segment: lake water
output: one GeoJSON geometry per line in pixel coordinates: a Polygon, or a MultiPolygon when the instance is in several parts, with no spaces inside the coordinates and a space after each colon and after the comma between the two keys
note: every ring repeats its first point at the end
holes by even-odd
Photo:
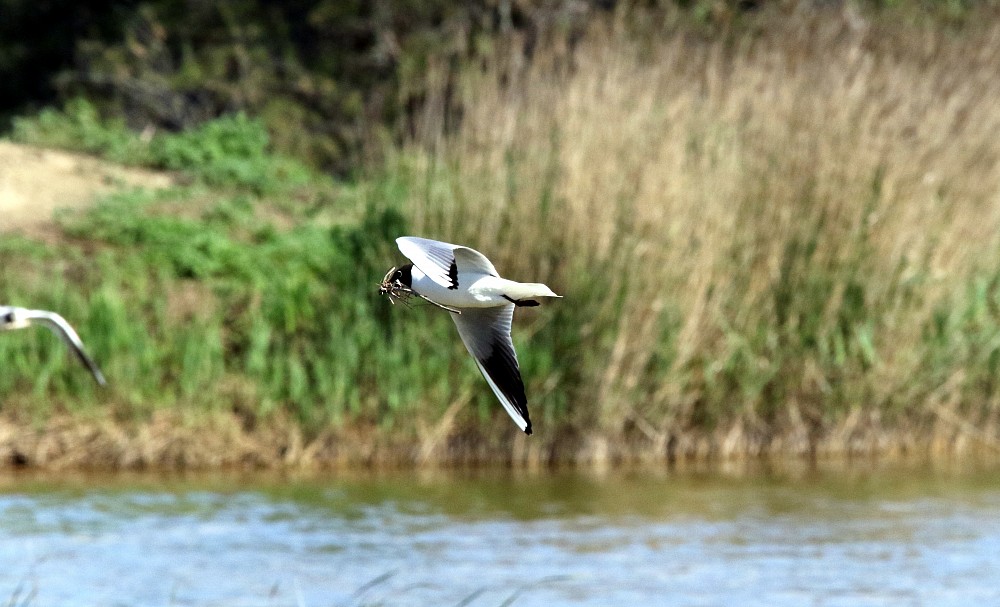
{"type": "Polygon", "coordinates": [[[0,603],[37,606],[291,606],[414,605],[455,606],[546,605],[1000,605],[1000,476],[997,469],[935,472],[911,467],[855,470],[725,473],[403,473],[284,477],[260,475],[162,476],[70,476],[0,475],[0,603]]]}

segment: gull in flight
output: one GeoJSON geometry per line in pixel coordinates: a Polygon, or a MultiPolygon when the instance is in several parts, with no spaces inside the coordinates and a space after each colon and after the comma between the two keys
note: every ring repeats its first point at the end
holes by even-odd
{"type": "Polygon", "coordinates": [[[532,431],[524,387],[511,337],[511,328],[514,309],[519,306],[538,306],[538,297],[561,297],[542,283],[521,283],[501,278],[492,263],[482,254],[468,247],[417,237],[401,237],[396,239],[399,249],[412,263],[390,269],[380,285],[380,293],[394,301],[416,295],[450,312],[466,347],[501,404],[521,430],[530,435],[532,431]]]}
{"type": "Polygon", "coordinates": [[[63,317],[56,313],[42,310],[32,310],[24,308],[7,306],[0,306],[0,331],[26,328],[37,323],[45,325],[62,338],[65,343],[72,349],[83,364],[89,368],[99,386],[106,386],[105,378],[95,363],[85,351],[83,344],[75,330],[63,317]]]}

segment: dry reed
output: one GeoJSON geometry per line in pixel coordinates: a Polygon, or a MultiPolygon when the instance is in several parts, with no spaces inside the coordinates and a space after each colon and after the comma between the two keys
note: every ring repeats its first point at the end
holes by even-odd
{"type": "Polygon", "coordinates": [[[873,23],[846,11],[770,22],[761,34],[709,40],[679,30],[638,39],[614,23],[593,29],[570,54],[559,46],[540,49],[529,63],[517,52],[463,73],[459,88],[463,110],[461,128],[446,134],[432,112],[398,168],[424,176],[408,202],[418,233],[474,244],[511,278],[545,281],[567,297],[527,323],[530,333],[579,332],[543,342],[568,344],[555,371],[534,380],[533,393],[555,384],[576,411],[574,426],[605,437],[639,434],[665,448],[731,454],[771,451],[879,451],[881,431],[921,437],[927,432],[997,445],[998,386],[987,377],[1000,353],[1000,262],[1000,77],[1000,26],[988,22],[956,32],[943,27],[873,23]]]}

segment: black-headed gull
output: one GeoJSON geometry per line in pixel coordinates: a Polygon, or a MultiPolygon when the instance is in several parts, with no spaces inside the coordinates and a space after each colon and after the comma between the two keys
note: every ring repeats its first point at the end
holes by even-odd
{"type": "Polygon", "coordinates": [[[465,345],[492,389],[512,419],[527,435],[532,433],[524,387],[511,337],[511,328],[514,309],[518,306],[538,306],[538,297],[561,297],[542,283],[521,283],[501,278],[492,263],[482,254],[468,247],[417,237],[401,237],[396,239],[399,250],[413,263],[389,270],[380,286],[380,292],[394,300],[414,294],[450,312],[465,345]]]}
{"type": "Polygon", "coordinates": [[[0,331],[26,328],[36,323],[44,324],[63,339],[66,344],[70,347],[85,366],[90,370],[98,384],[102,386],[106,385],[105,378],[95,363],[86,352],[82,342],[73,328],[63,317],[56,313],[42,310],[32,310],[24,308],[8,306],[0,306],[0,331]]]}

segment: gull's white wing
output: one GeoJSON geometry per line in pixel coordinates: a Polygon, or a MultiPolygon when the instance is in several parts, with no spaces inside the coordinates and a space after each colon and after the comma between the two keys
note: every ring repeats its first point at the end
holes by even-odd
{"type": "Polygon", "coordinates": [[[466,347],[474,359],[478,367],[505,409],[518,426],[527,434],[532,434],[525,391],[511,337],[511,328],[514,309],[514,303],[505,306],[486,308],[463,308],[461,314],[451,314],[466,347]]]}
{"type": "Polygon", "coordinates": [[[83,364],[90,370],[98,384],[102,386],[106,386],[106,381],[102,373],[96,364],[86,352],[83,343],[74,329],[62,316],[56,313],[42,310],[25,310],[25,318],[32,322],[36,321],[44,324],[54,331],[72,349],[83,364]]]}
{"type": "Polygon", "coordinates": [[[397,246],[408,259],[430,278],[440,285],[450,289],[458,289],[458,273],[475,273],[498,276],[496,269],[486,257],[473,249],[459,245],[417,237],[401,237],[396,239],[397,246]]]}

